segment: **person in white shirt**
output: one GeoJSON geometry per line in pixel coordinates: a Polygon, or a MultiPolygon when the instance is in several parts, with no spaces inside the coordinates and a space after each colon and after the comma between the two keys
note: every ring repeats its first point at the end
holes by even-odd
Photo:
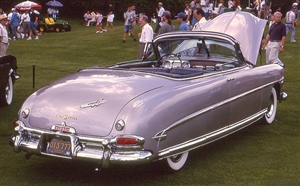
{"type": "Polygon", "coordinates": [[[286,24],[285,23],[286,27],[286,34],[287,36],[290,31],[291,33],[290,43],[291,42],[296,42],[295,37],[296,30],[295,29],[295,22],[296,16],[294,12],[296,8],[297,7],[292,6],[290,10],[286,14],[285,20],[286,24]]]}
{"type": "Polygon", "coordinates": [[[6,27],[7,27],[7,18],[6,14],[2,14],[1,16],[0,14],[0,57],[6,55],[6,52],[9,45],[8,40],[8,35],[6,27]]]}
{"type": "Polygon", "coordinates": [[[127,12],[125,14],[125,21],[124,25],[123,38],[122,43],[125,43],[126,41],[126,37],[127,33],[130,33],[130,37],[133,37],[133,41],[137,41],[137,39],[136,39],[132,29],[132,20],[133,22],[135,18],[134,18],[132,13],[131,6],[128,6],[127,8],[127,12]]]}
{"type": "Polygon", "coordinates": [[[96,23],[96,18],[97,14],[96,16],[95,12],[92,12],[90,15],[90,19],[88,21],[86,26],[92,26],[93,23],[96,23]]]}
{"type": "Polygon", "coordinates": [[[195,24],[192,30],[193,31],[201,31],[202,26],[208,21],[205,18],[205,14],[203,10],[201,9],[203,8],[198,8],[193,11],[193,15],[198,22],[195,24]]]}
{"type": "Polygon", "coordinates": [[[23,28],[23,34],[25,34],[26,38],[29,34],[29,28],[30,22],[30,18],[28,10],[26,10],[21,16],[21,25],[23,28]]]}
{"type": "Polygon", "coordinates": [[[96,21],[97,19],[96,25],[97,29],[96,33],[103,33],[102,24],[103,16],[100,12],[96,12],[96,21]]]}
{"type": "Polygon", "coordinates": [[[154,12],[151,19],[151,23],[156,23],[157,21],[155,14],[154,12]]]}
{"type": "Polygon", "coordinates": [[[47,10],[47,16],[49,17],[53,17],[53,16],[55,10],[51,7],[50,6],[47,10]]]}
{"type": "Polygon", "coordinates": [[[146,57],[147,54],[144,53],[144,48],[147,42],[152,42],[153,38],[153,28],[148,23],[148,17],[146,15],[142,15],[139,19],[139,23],[142,28],[142,32],[138,34],[140,45],[139,43],[139,48],[138,59],[142,59],[146,57]]]}
{"type": "Polygon", "coordinates": [[[134,29],[134,27],[136,24],[137,17],[136,12],[136,6],[134,5],[132,5],[131,9],[132,11],[130,12],[134,15],[131,17],[134,17],[135,21],[132,22],[132,29],[134,29]]]}
{"type": "Polygon", "coordinates": [[[160,2],[158,3],[157,14],[157,24],[155,29],[154,31],[156,34],[161,26],[161,22],[163,13],[165,10],[163,7],[163,4],[160,2]]]}
{"type": "Polygon", "coordinates": [[[213,18],[213,15],[214,5],[212,0],[210,0],[208,6],[208,8],[209,18],[213,18]]]}
{"type": "Polygon", "coordinates": [[[87,25],[89,20],[91,19],[91,16],[90,11],[87,11],[84,15],[83,17],[85,22],[85,25],[87,25]]]}
{"type": "Polygon", "coordinates": [[[257,7],[258,12],[258,16],[259,18],[263,18],[265,9],[265,0],[262,0],[257,7]]]}

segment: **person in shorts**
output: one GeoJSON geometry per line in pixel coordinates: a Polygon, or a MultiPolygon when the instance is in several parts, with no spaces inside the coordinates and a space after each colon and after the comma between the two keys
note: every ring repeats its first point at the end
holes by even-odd
{"type": "Polygon", "coordinates": [[[272,0],[265,0],[264,15],[264,19],[268,19],[268,15],[269,11],[272,7],[272,0]]]}
{"type": "Polygon", "coordinates": [[[29,35],[29,31],[30,19],[29,12],[30,11],[26,10],[25,11],[21,16],[21,23],[23,24],[21,24],[23,28],[23,35],[24,33],[27,38],[29,35]]]}
{"type": "Polygon", "coordinates": [[[107,16],[104,17],[107,18],[107,21],[105,29],[102,30],[105,32],[107,32],[108,26],[112,27],[110,28],[113,29],[113,25],[114,15],[115,10],[112,3],[109,3],[109,7],[111,8],[109,8],[107,16]]]}
{"type": "Polygon", "coordinates": [[[35,39],[39,39],[38,34],[37,28],[36,28],[38,24],[38,15],[34,12],[34,8],[31,8],[29,15],[30,17],[29,34],[29,36],[27,40],[32,40],[32,34],[34,33],[36,37],[35,38],[35,39]]]}
{"type": "Polygon", "coordinates": [[[126,41],[126,37],[127,33],[130,33],[130,36],[134,38],[132,39],[135,41],[138,41],[135,38],[134,33],[132,31],[132,21],[134,21],[134,19],[135,19],[132,13],[131,6],[128,6],[127,11],[124,15],[125,21],[124,27],[123,38],[122,42],[125,43],[126,41]]]}
{"type": "Polygon", "coordinates": [[[101,13],[97,12],[96,13],[96,25],[97,29],[96,33],[103,33],[102,27],[102,23],[103,17],[101,13]]]}
{"type": "MultiPolygon", "coordinates": [[[[131,22],[132,26],[132,30],[134,30],[134,26],[135,28],[137,21],[136,23],[137,20],[136,7],[137,6],[133,5],[131,7],[131,14],[132,14],[134,18],[132,20],[134,21],[131,22]]],[[[130,32],[129,35],[130,37],[130,32]]]]}

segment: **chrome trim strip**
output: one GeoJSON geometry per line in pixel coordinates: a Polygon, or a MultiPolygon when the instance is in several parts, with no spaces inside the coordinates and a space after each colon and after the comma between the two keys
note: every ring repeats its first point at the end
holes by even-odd
{"type": "MultiPolygon", "coordinates": [[[[163,78],[172,80],[177,81],[183,81],[197,79],[207,77],[219,75],[224,75],[224,71],[213,71],[210,73],[206,73],[202,75],[195,76],[183,78],[179,78],[166,76],[163,75],[150,72],[132,71],[134,70],[126,69],[118,69],[118,71],[129,73],[144,74],[153,76],[157,77],[161,77],[163,78]]],[[[232,69],[230,69],[225,71],[226,73],[229,72],[235,71],[240,69],[244,69],[246,67],[242,66],[244,67],[239,67],[232,69]]],[[[115,71],[115,69],[102,69],[100,70],[109,71],[115,71]]]]}
{"type": "Polygon", "coordinates": [[[159,159],[162,159],[173,155],[177,153],[177,154],[184,151],[191,150],[215,141],[224,137],[236,131],[246,127],[250,125],[260,119],[267,111],[267,109],[265,109],[241,121],[237,122],[236,123],[225,127],[207,134],[198,137],[187,141],[183,143],[179,144],[173,146],[159,151],[158,154],[159,159]]]}
{"type": "Polygon", "coordinates": [[[174,36],[176,38],[185,37],[205,38],[209,38],[210,37],[217,38],[224,41],[225,39],[228,43],[229,42],[234,45],[238,43],[233,37],[227,34],[218,32],[202,31],[197,31],[195,32],[170,32],[159,35],[153,39],[153,43],[157,43],[156,42],[165,38],[168,39],[170,39],[171,36],[174,36]],[[180,37],[179,36],[180,34],[180,37]]]}
{"type": "MultiPolygon", "coordinates": [[[[165,134],[165,133],[177,127],[178,127],[192,119],[212,110],[224,105],[241,98],[246,96],[247,95],[260,90],[264,88],[274,84],[278,82],[279,81],[274,81],[272,82],[271,82],[256,88],[243,93],[228,99],[212,105],[203,109],[200,110],[179,120],[171,125],[167,128],[159,132],[153,137],[151,138],[154,139],[159,140],[161,134],[164,134],[164,138],[167,134],[165,134]]],[[[281,79],[283,79],[282,77],[281,79]]],[[[282,80],[278,80],[280,81],[282,80]]]]}

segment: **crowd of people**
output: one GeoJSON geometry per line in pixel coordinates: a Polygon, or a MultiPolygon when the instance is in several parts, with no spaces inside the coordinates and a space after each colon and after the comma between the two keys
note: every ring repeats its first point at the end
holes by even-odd
{"type": "Polygon", "coordinates": [[[36,29],[37,25],[38,25],[39,13],[35,10],[32,8],[29,10],[25,10],[21,12],[17,9],[13,8],[11,10],[8,14],[3,12],[2,8],[0,8],[0,13],[5,21],[5,26],[7,30],[8,34],[8,39],[11,40],[15,40],[27,38],[27,40],[31,40],[32,38],[31,39],[32,34],[35,34],[35,39],[39,39],[39,34],[36,29]]]}
{"type": "Polygon", "coordinates": [[[98,11],[96,11],[96,13],[88,11],[83,15],[84,23],[84,25],[89,26],[93,25],[94,24],[96,25],[97,29],[96,33],[100,33],[107,32],[109,27],[112,29],[113,29],[113,24],[115,11],[114,7],[112,3],[109,3],[109,8],[107,12],[108,13],[104,15],[102,14],[98,11]],[[103,30],[102,26],[102,22],[105,17],[107,19],[105,28],[103,30]]]}
{"type": "MultiPolygon", "coordinates": [[[[155,12],[150,19],[143,13],[137,14],[135,5],[128,6],[126,12],[124,12],[124,27],[122,43],[125,43],[127,36],[132,37],[134,42],[139,40],[140,44],[139,48],[142,49],[146,42],[150,42],[155,35],[175,31],[175,27],[172,23],[172,15],[171,11],[165,9],[162,2],[159,2],[155,12]],[[134,32],[134,28],[137,23],[142,27],[142,32],[136,35],[134,32]],[[154,30],[148,22],[156,23],[154,30]]],[[[263,45],[264,49],[272,48],[270,45],[275,41],[278,43],[277,50],[282,53],[286,35],[291,31],[291,37],[290,42],[296,42],[295,37],[296,28],[295,27],[300,15],[300,7],[299,0],[296,0],[292,5],[290,11],[287,12],[285,18],[285,23],[281,22],[283,16],[278,6],[274,14],[272,12],[275,6],[271,0],[253,0],[248,10],[260,18],[269,20],[270,30],[263,45]],[[280,29],[277,27],[279,18],[280,16],[280,29]],[[274,38],[274,32],[276,34],[280,33],[280,39],[278,35],[274,38]]],[[[228,5],[225,5],[223,0],[218,0],[217,5],[214,0],[192,0],[190,1],[185,1],[182,7],[183,11],[176,14],[175,17],[178,23],[178,31],[200,31],[203,25],[210,19],[227,11],[231,11],[237,9],[241,9],[240,0],[228,0],[228,5]]],[[[7,48],[9,45],[9,40],[15,40],[27,37],[27,40],[31,40],[35,34],[35,39],[39,39],[39,34],[36,28],[38,23],[38,15],[33,9],[19,13],[18,10],[13,8],[9,14],[4,14],[3,10],[0,7],[0,28],[1,48],[7,48]]],[[[113,26],[115,9],[112,3],[110,3],[107,11],[103,15],[99,11],[93,12],[88,11],[83,15],[84,25],[89,26],[96,25],[96,34],[100,33],[107,32],[109,28],[113,31],[113,26]],[[106,23],[103,29],[102,25],[104,19],[106,19],[106,23]]],[[[49,8],[47,14],[52,16],[57,15],[57,11],[49,8]]],[[[139,51],[139,59],[143,56],[141,51],[139,51]]]]}
{"type": "Polygon", "coordinates": [[[5,13],[1,7],[0,9],[0,40],[1,44],[0,51],[0,56],[2,56],[6,54],[7,49],[9,45],[9,40],[15,40],[27,38],[27,40],[32,40],[34,34],[35,38],[35,39],[39,39],[39,33],[37,30],[38,21],[39,17],[38,12],[36,12],[32,7],[30,10],[26,10],[20,13],[18,9],[12,8],[10,12],[9,13],[5,13]]]}

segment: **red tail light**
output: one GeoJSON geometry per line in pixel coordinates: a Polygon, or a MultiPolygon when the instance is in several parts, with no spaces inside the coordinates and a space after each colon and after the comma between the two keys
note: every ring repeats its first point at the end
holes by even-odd
{"type": "Polygon", "coordinates": [[[117,144],[120,145],[136,145],[138,141],[136,140],[138,139],[125,137],[121,137],[117,139],[117,144]]]}
{"type": "Polygon", "coordinates": [[[13,128],[16,128],[17,126],[21,126],[20,125],[17,121],[13,123],[13,128]]]}

